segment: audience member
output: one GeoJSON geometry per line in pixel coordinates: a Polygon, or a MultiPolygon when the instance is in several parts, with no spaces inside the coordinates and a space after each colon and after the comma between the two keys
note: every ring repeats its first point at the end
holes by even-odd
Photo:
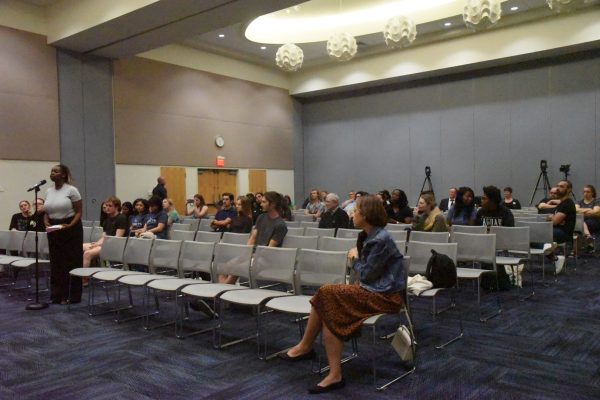
{"type": "Polygon", "coordinates": [[[355,225],[363,230],[360,234],[356,247],[348,253],[353,261],[353,269],[360,278],[360,282],[354,285],[342,284],[322,286],[311,300],[311,311],[304,334],[300,342],[285,353],[281,353],[279,357],[288,361],[296,361],[315,358],[314,342],[321,331],[330,369],[327,376],[308,391],[314,394],[340,389],[346,385],[342,375],[341,362],[343,342],[360,334],[363,321],[372,316],[382,313],[396,314],[403,305],[403,293],[405,286],[403,258],[390,235],[384,228],[387,222],[387,215],[381,202],[373,196],[359,198],[354,215],[355,225]]]}
{"type": "Polygon", "coordinates": [[[454,206],[448,210],[446,219],[449,226],[456,225],[475,225],[477,212],[474,202],[475,195],[472,189],[468,187],[462,187],[458,189],[454,206]]]}
{"type": "Polygon", "coordinates": [[[181,220],[179,214],[175,208],[173,202],[173,200],[169,198],[166,198],[162,200],[162,204],[163,210],[167,213],[168,219],[167,225],[169,229],[171,227],[173,223],[179,223],[181,220]]]}
{"type": "Polygon", "coordinates": [[[413,230],[429,232],[447,232],[448,230],[443,213],[441,211],[436,205],[435,198],[432,193],[421,193],[415,213],[415,217],[413,221],[413,230]]]}
{"type": "Polygon", "coordinates": [[[32,228],[40,232],[45,232],[45,226],[44,222],[45,212],[44,206],[45,200],[42,198],[37,198],[36,203],[36,210],[33,215],[33,219],[32,228]]]}
{"type": "Polygon", "coordinates": [[[319,191],[316,189],[311,189],[310,193],[309,202],[305,208],[305,214],[309,215],[313,215],[314,220],[315,219],[320,217],[321,213],[325,211],[325,205],[320,201],[319,196],[319,191]]]}
{"type": "Polygon", "coordinates": [[[553,222],[554,229],[553,232],[554,241],[560,243],[571,242],[576,220],[576,208],[571,196],[572,185],[570,181],[562,180],[557,185],[558,195],[560,203],[557,206],[553,215],[548,217],[549,220],[553,222]]]}
{"type": "Polygon", "coordinates": [[[31,211],[30,210],[31,206],[28,200],[20,200],[19,205],[20,213],[13,214],[9,226],[9,230],[27,231],[30,230],[30,223],[32,219],[31,211]]]}
{"type": "Polygon", "coordinates": [[[211,223],[211,227],[216,231],[221,232],[227,231],[233,217],[234,217],[238,214],[233,206],[234,196],[232,193],[227,192],[222,194],[222,208],[216,213],[215,218],[211,223]]]}
{"type": "Polygon", "coordinates": [[[283,196],[283,203],[282,207],[281,216],[284,221],[292,221],[293,219],[293,214],[289,204],[289,196],[285,195],[287,196],[283,196]]]}
{"type": "Polygon", "coordinates": [[[204,198],[201,194],[195,194],[193,200],[187,200],[187,207],[192,206],[192,208],[186,210],[186,216],[192,216],[198,219],[204,218],[207,216],[209,209],[207,205],[204,198]]]}
{"type": "Polygon", "coordinates": [[[356,198],[356,192],[354,191],[350,191],[348,195],[348,199],[347,199],[339,206],[343,209],[344,209],[350,204],[355,202],[356,198]]]}
{"type": "Polygon", "coordinates": [[[129,231],[131,236],[137,236],[141,233],[144,226],[145,220],[146,215],[148,211],[148,202],[144,199],[139,198],[134,201],[133,205],[134,207],[134,211],[129,220],[129,224],[130,226],[129,231]]]}
{"type": "Polygon", "coordinates": [[[511,210],[502,205],[502,200],[500,190],[494,186],[486,186],[482,188],[484,193],[481,197],[482,207],[477,212],[475,225],[484,225],[489,229],[490,226],[501,226],[514,227],[514,217],[511,210]]]}
{"type": "Polygon", "coordinates": [[[126,216],[129,221],[130,216],[133,215],[134,209],[133,210],[133,205],[131,202],[127,201],[125,202],[123,202],[121,206],[121,213],[126,216]]]}
{"type": "Polygon", "coordinates": [[[253,220],[255,224],[259,216],[263,213],[262,206],[262,199],[264,195],[262,192],[256,192],[254,196],[254,200],[255,200],[252,206],[253,216],[252,214],[253,220]]]}
{"type": "Polygon", "coordinates": [[[444,212],[448,211],[450,208],[454,206],[455,201],[457,193],[457,188],[453,187],[449,189],[449,197],[447,198],[442,199],[440,203],[439,209],[444,212]]]}
{"type": "Polygon", "coordinates": [[[253,224],[252,211],[250,205],[250,201],[247,197],[243,196],[239,196],[236,201],[235,205],[236,207],[237,215],[232,218],[229,227],[229,231],[235,233],[251,233],[253,224]]]}
{"type": "Polygon", "coordinates": [[[585,185],[583,191],[583,198],[576,203],[576,212],[584,214],[584,234],[586,239],[590,239],[592,235],[594,235],[600,231],[600,202],[596,197],[596,188],[592,185],[585,185]]]}
{"type": "Polygon", "coordinates": [[[537,208],[539,214],[553,214],[557,206],[560,202],[558,193],[558,189],[556,187],[552,187],[549,191],[549,197],[543,199],[538,203],[537,208]]]}
{"type": "Polygon", "coordinates": [[[102,226],[103,223],[107,216],[107,214],[105,206],[104,201],[103,201],[100,206],[100,210],[99,219],[100,226],[102,226]]]}
{"type": "Polygon", "coordinates": [[[161,201],[169,196],[167,196],[166,182],[165,178],[163,176],[159,176],[157,179],[157,184],[152,191],[152,196],[154,196],[158,197],[161,201]]]}
{"type": "Polygon", "coordinates": [[[347,229],[349,226],[349,217],[347,213],[339,207],[339,196],[334,193],[329,193],[326,197],[325,202],[326,210],[321,214],[321,218],[318,227],[321,228],[335,228],[335,233],[340,228],[347,229]]]}
{"type": "Polygon", "coordinates": [[[154,237],[158,239],[168,239],[168,230],[167,226],[168,222],[168,215],[163,209],[162,204],[162,200],[156,196],[152,196],[148,201],[148,212],[145,217],[144,222],[144,227],[140,230],[136,230],[136,237],[145,237],[149,238],[154,237]]]}
{"type": "Polygon", "coordinates": [[[404,191],[399,189],[392,190],[391,199],[391,205],[387,209],[388,223],[397,223],[408,224],[412,223],[413,215],[413,211],[408,205],[408,200],[406,195],[404,191]]]}
{"type": "Polygon", "coordinates": [[[513,191],[511,187],[506,187],[503,189],[504,201],[504,206],[510,209],[521,209],[521,206],[520,202],[516,199],[514,199],[512,195],[513,191]]]}

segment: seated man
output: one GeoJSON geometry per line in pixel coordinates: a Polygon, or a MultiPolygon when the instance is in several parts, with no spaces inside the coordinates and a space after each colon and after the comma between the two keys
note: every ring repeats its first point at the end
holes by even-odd
{"type": "Polygon", "coordinates": [[[457,188],[454,187],[449,189],[449,197],[441,200],[439,205],[439,209],[443,212],[447,212],[449,209],[453,207],[456,199],[457,192],[457,188]]]}
{"type": "Polygon", "coordinates": [[[12,215],[9,227],[9,230],[27,231],[30,230],[30,221],[32,216],[30,210],[31,206],[28,200],[21,200],[19,203],[20,212],[12,215]]]}
{"type": "Polygon", "coordinates": [[[223,232],[228,230],[233,218],[237,216],[237,212],[233,206],[234,197],[233,193],[222,193],[222,208],[216,213],[215,218],[211,223],[211,227],[218,232],[223,232]]]}
{"type": "Polygon", "coordinates": [[[553,214],[556,208],[560,202],[558,194],[558,190],[556,187],[552,187],[549,192],[549,197],[545,198],[540,201],[537,206],[538,214],[553,214]]]}
{"type": "Polygon", "coordinates": [[[336,235],[338,229],[341,228],[347,229],[349,226],[349,217],[347,213],[339,207],[339,196],[334,193],[329,193],[326,197],[325,201],[326,211],[321,214],[321,219],[318,226],[320,228],[335,228],[336,235]]]}
{"type": "Polygon", "coordinates": [[[106,236],[124,237],[128,226],[127,217],[120,213],[121,201],[116,197],[113,196],[106,199],[103,204],[103,208],[107,214],[102,226],[104,230],[102,238],[96,242],[88,243],[83,243],[83,267],[90,267],[92,261],[98,257],[100,253],[102,244],[106,236]]]}
{"type": "MultiPolygon", "coordinates": [[[[576,208],[571,196],[572,185],[570,181],[562,180],[557,185],[557,195],[560,202],[556,207],[554,214],[548,216],[548,220],[553,222],[553,240],[558,243],[564,243],[572,241],[573,234],[576,221],[576,208]]],[[[563,269],[565,261],[565,256],[558,256],[556,259],[556,273],[559,274],[563,269]]]]}
{"type": "Polygon", "coordinates": [[[502,199],[499,188],[493,186],[485,186],[483,189],[484,194],[481,198],[482,206],[477,212],[475,225],[484,225],[488,227],[493,226],[497,226],[514,227],[514,217],[510,209],[506,208],[502,203],[502,199]]]}

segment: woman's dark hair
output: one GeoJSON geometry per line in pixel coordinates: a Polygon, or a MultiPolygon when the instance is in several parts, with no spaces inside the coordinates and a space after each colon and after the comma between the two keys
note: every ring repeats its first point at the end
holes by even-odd
{"type": "Polygon", "coordinates": [[[272,191],[264,192],[264,196],[270,204],[274,205],[276,210],[281,214],[281,213],[283,209],[283,196],[280,194],[276,192],[272,191]]]}
{"type": "Polygon", "coordinates": [[[392,202],[392,206],[397,208],[402,209],[408,206],[408,200],[406,194],[403,190],[397,189],[393,191],[398,193],[398,199],[393,199],[392,202]]]}
{"type": "Polygon", "coordinates": [[[596,188],[592,185],[585,185],[584,188],[586,188],[590,190],[592,192],[593,198],[596,198],[597,193],[596,192],[596,188]]]}
{"type": "Polygon", "coordinates": [[[70,184],[72,184],[73,180],[69,167],[63,164],[57,164],[57,165],[61,171],[62,175],[63,173],[65,183],[70,184]]]}
{"type": "Polygon", "coordinates": [[[495,186],[489,185],[491,186],[487,186],[483,187],[483,191],[486,196],[490,202],[495,204],[496,206],[500,205],[500,204],[502,200],[501,194],[499,189],[495,186]]]}
{"type": "Polygon", "coordinates": [[[199,200],[200,202],[200,206],[202,207],[206,204],[205,201],[204,197],[200,194],[196,194],[195,193],[194,198],[199,200]]]}
{"type": "Polygon", "coordinates": [[[454,217],[456,217],[463,213],[468,216],[472,214],[475,204],[474,202],[475,198],[473,190],[469,187],[460,187],[457,191],[454,207],[454,217]],[[470,193],[473,200],[470,205],[465,205],[463,196],[467,193],[470,193]]]}
{"type": "Polygon", "coordinates": [[[128,216],[132,214],[133,214],[134,210],[133,205],[131,202],[127,201],[125,203],[124,201],[121,208],[122,212],[124,209],[127,209],[129,213],[124,215],[128,216]]]}
{"type": "MultiPolygon", "coordinates": [[[[133,203],[134,205],[138,203],[139,202],[143,204],[144,208],[143,214],[147,214],[148,210],[148,202],[146,199],[138,198],[139,199],[135,199],[133,203]]],[[[133,214],[137,214],[137,212],[134,206],[133,210],[133,214]]]]}
{"type": "Polygon", "coordinates": [[[152,196],[148,201],[148,206],[149,208],[153,206],[157,208],[159,211],[162,210],[162,200],[157,196],[152,196]]]}
{"type": "Polygon", "coordinates": [[[251,202],[246,196],[238,196],[237,201],[238,199],[241,203],[241,209],[239,213],[240,215],[248,217],[252,217],[251,202]]]}

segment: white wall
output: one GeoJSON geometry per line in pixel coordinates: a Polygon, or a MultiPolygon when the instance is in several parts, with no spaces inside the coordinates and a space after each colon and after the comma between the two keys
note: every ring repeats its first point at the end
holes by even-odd
{"type": "MultiPolygon", "coordinates": [[[[0,229],[8,229],[12,215],[19,212],[18,204],[21,200],[25,199],[33,203],[33,192],[27,192],[27,189],[43,179],[49,180],[49,174],[52,167],[59,162],[14,161],[8,160],[0,160],[0,205],[0,229]]],[[[40,197],[45,197],[45,191],[48,187],[48,183],[41,188],[40,197]]]]}

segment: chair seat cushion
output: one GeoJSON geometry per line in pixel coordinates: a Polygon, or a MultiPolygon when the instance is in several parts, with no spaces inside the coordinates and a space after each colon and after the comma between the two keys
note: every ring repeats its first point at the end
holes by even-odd
{"type": "Polygon", "coordinates": [[[433,289],[428,289],[423,291],[416,296],[418,297],[435,297],[439,292],[444,290],[444,288],[431,288],[433,289]]]}
{"type": "Polygon", "coordinates": [[[492,272],[492,270],[488,270],[467,268],[458,267],[460,268],[457,268],[457,276],[458,278],[467,279],[475,279],[479,278],[482,274],[488,272],[492,272]]]}
{"type": "Polygon", "coordinates": [[[528,259],[524,258],[514,257],[509,257],[499,256],[497,257],[496,258],[496,263],[499,265],[517,265],[522,263],[526,261],[528,259]]]}
{"type": "Polygon", "coordinates": [[[175,279],[175,277],[166,275],[150,274],[134,274],[132,275],[126,275],[118,279],[120,283],[132,286],[141,286],[145,285],[149,282],[156,280],[175,279]]]}
{"type": "Polygon", "coordinates": [[[261,304],[267,300],[277,297],[292,296],[292,294],[280,291],[264,289],[251,289],[241,291],[237,290],[225,292],[220,297],[220,299],[238,304],[253,305],[257,305],[261,304]]]}
{"type": "Polygon", "coordinates": [[[148,287],[159,290],[166,291],[176,291],[183,287],[188,285],[203,284],[211,283],[210,282],[197,279],[193,279],[187,278],[188,279],[179,278],[174,279],[165,279],[155,280],[148,283],[148,287]]]}
{"type": "Polygon", "coordinates": [[[0,255],[0,264],[5,265],[11,264],[13,262],[18,261],[24,259],[24,257],[16,256],[6,256],[2,255],[1,257],[0,255]]]}
{"type": "MultiPolygon", "coordinates": [[[[70,275],[82,277],[88,277],[93,275],[99,272],[110,271],[115,271],[114,269],[110,268],[77,268],[70,271],[70,275]]],[[[123,272],[121,271],[119,270],[119,272],[123,272]]]]}
{"type": "Polygon", "coordinates": [[[266,303],[266,307],[279,311],[284,312],[309,315],[311,310],[311,305],[310,300],[313,296],[301,295],[295,295],[293,296],[287,296],[274,298],[270,300],[266,303]]]}
{"type": "Polygon", "coordinates": [[[99,280],[106,281],[115,281],[122,277],[126,275],[134,275],[138,274],[149,275],[148,273],[135,271],[111,270],[107,271],[101,271],[94,274],[92,278],[99,280]]]}
{"type": "MultiPolygon", "coordinates": [[[[35,259],[27,258],[15,261],[10,264],[13,267],[22,268],[26,268],[30,267],[35,266],[35,259]]],[[[44,264],[48,264],[51,262],[48,260],[38,260],[39,265],[44,264]]]]}
{"type": "Polygon", "coordinates": [[[377,323],[379,319],[388,314],[377,314],[366,319],[362,324],[364,326],[371,326],[377,323]]]}
{"type": "Polygon", "coordinates": [[[224,292],[234,290],[248,290],[249,288],[241,286],[226,284],[212,283],[214,284],[194,285],[188,286],[182,289],[182,293],[198,297],[209,298],[213,298],[224,292]]]}

